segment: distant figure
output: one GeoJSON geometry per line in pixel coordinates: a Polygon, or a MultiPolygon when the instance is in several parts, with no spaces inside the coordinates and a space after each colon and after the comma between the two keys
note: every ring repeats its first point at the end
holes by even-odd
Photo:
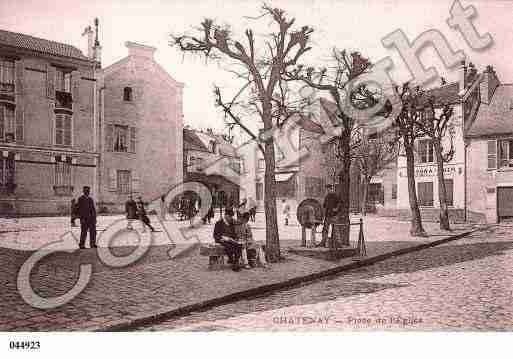
{"type": "Polygon", "coordinates": [[[87,232],[89,232],[90,246],[92,248],[96,248],[96,211],[94,201],[90,196],[90,186],[83,186],[83,195],[79,197],[77,205],[77,209],[80,220],[81,230],[79,246],[81,249],[85,249],[85,240],[87,236],[87,232]]]}
{"type": "Polygon", "coordinates": [[[70,209],[71,225],[72,227],[76,227],[77,226],[75,222],[76,219],[79,218],[78,210],[78,206],[76,201],[75,198],[72,198],[71,200],[70,209]]]}
{"type": "Polygon", "coordinates": [[[252,197],[249,197],[247,205],[249,215],[252,222],[255,222],[256,218],[256,214],[257,204],[252,197]]]}
{"type": "Polygon", "coordinates": [[[137,220],[138,218],[138,213],[137,204],[133,199],[131,195],[125,204],[126,217],[128,222],[127,227],[127,229],[132,229],[132,224],[133,220],[137,220]]]}
{"type": "Polygon", "coordinates": [[[285,199],[282,200],[283,206],[283,212],[285,220],[285,225],[288,226],[289,224],[290,215],[291,209],[290,205],[287,203],[285,199]]]}
{"type": "Polygon", "coordinates": [[[165,221],[166,219],[166,208],[165,197],[166,196],[162,195],[160,201],[160,213],[161,221],[165,221]]]}
{"type": "Polygon", "coordinates": [[[324,219],[323,224],[322,237],[321,242],[317,245],[320,247],[326,246],[328,235],[330,231],[330,226],[333,233],[333,225],[335,217],[338,211],[338,208],[340,203],[339,198],[334,192],[334,185],[327,185],[328,192],[325,197],[323,205],[324,213],[324,219]]]}
{"type": "Polygon", "coordinates": [[[137,206],[139,219],[143,222],[143,227],[144,229],[144,225],[148,226],[152,232],[155,232],[155,228],[151,225],[150,220],[146,213],[145,205],[143,202],[141,197],[138,197],[137,206]]]}

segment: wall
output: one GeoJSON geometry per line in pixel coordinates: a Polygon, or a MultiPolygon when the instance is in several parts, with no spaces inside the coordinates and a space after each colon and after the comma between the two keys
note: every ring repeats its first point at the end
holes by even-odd
{"type": "Polygon", "coordinates": [[[109,210],[122,210],[124,203],[129,196],[125,194],[119,194],[109,185],[109,172],[115,170],[132,170],[132,179],[139,184],[134,190],[146,200],[156,199],[183,180],[183,132],[182,93],[183,85],[174,81],[151,57],[137,56],[130,56],[105,69],[105,84],[104,99],[105,105],[102,141],[105,146],[105,125],[114,124],[133,126],[137,128],[137,148],[135,154],[110,152],[103,148],[104,160],[102,166],[101,200],[109,210]],[[133,92],[133,101],[123,101],[123,87],[131,87],[133,92]]]}

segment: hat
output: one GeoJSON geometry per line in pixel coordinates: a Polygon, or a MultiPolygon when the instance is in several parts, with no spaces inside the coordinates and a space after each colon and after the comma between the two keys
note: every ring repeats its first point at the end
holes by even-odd
{"type": "Polygon", "coordinates": [[[234,212],[232,208],[226,208],[225,213],[225,215],[233,216],[234,214],[234,212]]]}

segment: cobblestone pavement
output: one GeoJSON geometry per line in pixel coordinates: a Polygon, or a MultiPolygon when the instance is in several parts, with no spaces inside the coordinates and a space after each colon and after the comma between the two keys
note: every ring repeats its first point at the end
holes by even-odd
{"type": "MultiPolygon", "coordinates": [[[[74,285],[78,278],[80,264],[91,264],[93,271],[92,278],[83,292],[61,307],[46,310],[34,308],[23,301],[17,289],[17,276],[21,266],[33,252],[29,250],[31,243],[27,239],[21,249],[0,248],[0,261],[2,268],[0,275],[0,331],[19,330],[94,330],[136,318],[176,309],[184,306],[267,284],[276,283],[302,275],[306,275],[331,268],[340,264],[288,254],[286,261],[272,265],[269,270],[255,269],[236,273],[227,268],[219,271],[207,271],[207,258],[199,256],[197,250],[180,259],[170,260],[167,254],[170,245],[151,246],[144,257],[129,266],[121,268],[112,268],[103,264],[98,258],[96,251],[89,249],[55,253],[44,258],[32,272],[30,278],[34,290],[43,297],[51,297],[64,294],[74,285]]],[[[420,240],[410,238],[407,234],[408,224],[381,218],[368,218],[366,230],[368,241],[368,256],[375,255],[425,242],[440,239],[449,234],[431,229],[432,237],[420,240]]],[[[59,233],[67,228],[67,218],[32,219],[20,219],[17,228],[14,222],[0,220],[0,241],[8,242],[15,236],[21,237],[25,230],[30,231],[37,242],[35,249],[54,240],[48,233],[59,233]]],[[[283,248],[298,243],[299,228],[295,226],[280,227],[283,248]]],[[[132,243],[137,242],[137,237],[120,238],[113,250],[116,255],[124,256],[134,250],[132,243]]],[[[195,234],[205,241],[211,241],[212,224],[197,229],[195,234]]],[[[261,219],[254,226],[256,237],[262,239],[265,228],[261,219]]],[[[116,220],[109,217],[100,219],[100,226],[108,225],[107,220],[116,220]]],[[[77,248],[76,243],[66,243],[62,247],[77,248]]],[[[177,243],[177,251],[189,245],[182,243],[177,243]]],[[[148,232],[141,236],[150,236],[148,232]]],[[[156,236],[163,236],[161,231],[156,236]]]]}
{"type": "Polygon", "coordinates": [[[248,330],[282,331],[335,330],[473,330],[511,331],[513,327],[513,227],[495,227],[485,232],[478,232],[460,240],[387,260],[373,265],[339,275],[323,281],[258,298],[238,302],[144,328],[144,330],[177,330],[181,331],[248,330]]]}

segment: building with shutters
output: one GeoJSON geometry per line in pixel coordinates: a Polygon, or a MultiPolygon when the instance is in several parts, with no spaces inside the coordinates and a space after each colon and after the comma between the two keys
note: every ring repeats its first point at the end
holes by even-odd
{"type": "Polygon", "coordinates": [[[183,121],[182,106],[183,84],[173,79],[154,59],[156,48],[127,41],[128,56],[103,69],[104,85],[100,91],[100,99],[103,107],[100,116],[100,183],[99,208],[110,212],[124,211],[124,204],[130,195],[142,196],[145,201],[153,200],[167,193],[173,186],[183,181],[183,121]]]}
{"type": "Polygon", "coordinates": [[[467,179],[466,188],[466,199],[468,210],[468,217],[490,223],[494,223],[513,217],[513,84],[505,84],[501,83],[494,69],[489,65],[484,72],[476,95],[479,101],[479,106],[475,116],[466,126],[467,179]]]}
{"type": "Polygon", "coordinates": [[[79,196],[84,185],[91,186],[93,196],[97,196],[99,183],[97,173],[99,155],[97,138],[98,120],[97,91],[101,76],[99,43],[93,39],[93,30],[89,27],[87,32],[89,46],[86,55],[76,47],[19,33],[0,30],[0,214],[5,215],[20,215],[40,213],[69,213],[70,198],[79,196]]]}

